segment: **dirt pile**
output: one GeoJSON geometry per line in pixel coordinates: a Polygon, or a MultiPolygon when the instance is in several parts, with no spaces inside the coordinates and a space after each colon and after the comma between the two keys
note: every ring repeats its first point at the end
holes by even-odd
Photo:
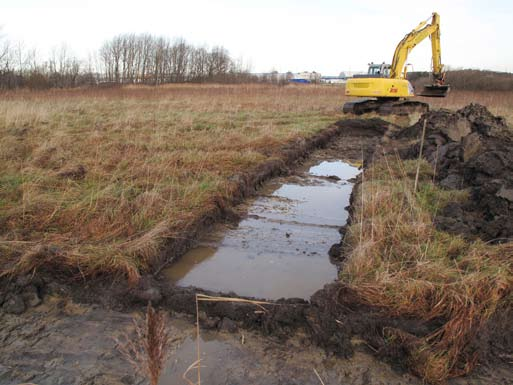
{"type": "Polygon", "coordinates": [[[420,141],[424,120],[426,120],[426,130],[423,155],[435,168],[437,180],[442,187],[450,189],[469,189],[470,197],[469,201],[451,203],[441,210],[436,220],[437,225],[441,230],[464,235],[468,237],[479,237],[486,241],[503,242],[513,237],[513,129],[509,128],[504,119],[493,115],[483,105],[471,104],[455,112],[445,110],[433,111],[424,114],[418,123],[397,133],[393,139],[410,143],[399,152],[403,158],[417,158],[420,150],[420,141]],[[408,140],[415,140],[413,144],[408,140]]]}

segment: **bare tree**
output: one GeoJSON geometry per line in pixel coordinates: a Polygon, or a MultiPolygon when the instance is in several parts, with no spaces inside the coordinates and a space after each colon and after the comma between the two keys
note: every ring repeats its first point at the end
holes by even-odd
{"type": "Polygon", "coordinates": [[[236,82],[252,80],[248,69],[244,67],[242,60],[233,61],[225,47],[217,46],[209,50],[204,47],[193,47],[183,37],[172,40],[166,37],[146,34],[123,34],[114,37],[104,43],[98,51],[82,62],[74,56],[71,49],[65,44],[53,48],[49,58],[44,61],[40,60],[35,49],[27,49],[22,41],[12,45],[0,34],[0,88],[31,87],[75,87],[81,85],[91,85],[103,81],[121,84],[158,84],[174,82],[236,82]]]}

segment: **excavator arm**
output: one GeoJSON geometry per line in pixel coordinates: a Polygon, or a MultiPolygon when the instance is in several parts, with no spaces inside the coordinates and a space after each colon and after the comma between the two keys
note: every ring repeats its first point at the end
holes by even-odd
{"type": "Polygon", "coordinates": [[[440,27],[440,17],[437,13],[433,13],[431,24],[429,24],[425,21],[422,22],[402,39],[396,48],[391,66],[390,78],[401,79],[406,78],[406,73],[405,64],[408,56],[413,48],[427,37],[431,37],[432,55],[433,76],[435,84],[440,86],[444,84],[445,76],[441,62],[440,27]]]}

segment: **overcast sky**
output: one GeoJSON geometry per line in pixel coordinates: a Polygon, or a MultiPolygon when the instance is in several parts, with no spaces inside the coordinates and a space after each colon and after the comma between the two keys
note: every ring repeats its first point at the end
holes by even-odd
{"type": "MultiPolygon", "coordinates": [[[[436,10],[441,17],[443,63],[452,67],[478,68],[513,72],[513,0],[430,0],[347,1],[341,0],[260,0],[256,1],[234,0],[80,0],[0,0],[0,23],[3,35],[11,40],[22,41],[28,47],[35,47],[42,58],[53,48],[66,42],[76,55],[85,58],[100,47],[103,41],[121,33],[144,32],[172,37],[182,37],[196,45],[223,45],[234,58],[243,57],[255,72],[316,70],[325,75],[333,75],[343,71],[365,70],[368,62],[390,62],[397,43],[422,20],[427,18],[436,10]]],[[[430,45],[427,39],[413,51],[408,60],[415,70],[430,70],[430,45]]]]}

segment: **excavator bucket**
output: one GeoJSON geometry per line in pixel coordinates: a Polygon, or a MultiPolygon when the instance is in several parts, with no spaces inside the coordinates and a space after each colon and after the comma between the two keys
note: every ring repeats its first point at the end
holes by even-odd
{"type": "Polygon", "coordinates": [[[422,91],[419,95],[421,96],[428,97],[446,97],[450,89],[450,85],[425,85],[422,91]]]}

